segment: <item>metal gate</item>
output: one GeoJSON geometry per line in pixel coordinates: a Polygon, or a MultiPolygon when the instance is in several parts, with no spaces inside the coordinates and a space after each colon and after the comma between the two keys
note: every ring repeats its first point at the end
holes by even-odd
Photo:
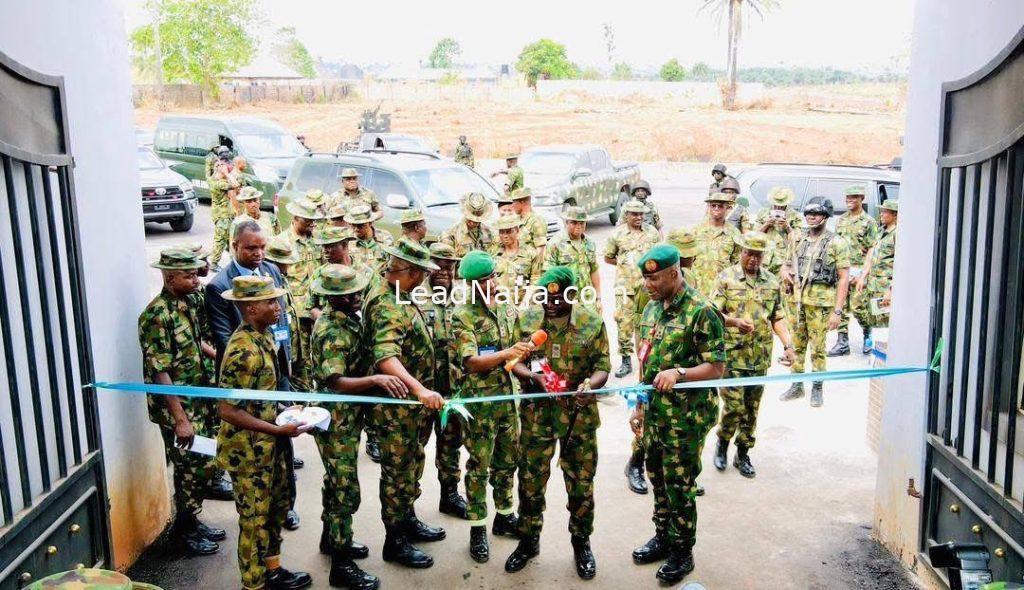
{"type": "Polygon", "coordinates": [[[75,206],[74,185],[62,78],[32,72],[0,52],[0,296],[0,448],[0,590],[19,588],[49,574],[82,565],[110,564],[109,525],[95,395],[82,385],[94,380],[75,206]]]}
{"type": "Polygon", "coordinates": [[[946,343],[941,374],[930,379],[925,498],[922,522],[922,548],[949,541],[986,543],[992,555],[993,579],[1021,582],[1024,575],[1024,409],[1022,405],[1022,340],[1024,336],[1024,189],[1024,30],[985,67],[968,77],[942,86],[943,125],[938,163],[940,171],[937,213],[931,337],[934,346],[942,336],[946,343]]]}

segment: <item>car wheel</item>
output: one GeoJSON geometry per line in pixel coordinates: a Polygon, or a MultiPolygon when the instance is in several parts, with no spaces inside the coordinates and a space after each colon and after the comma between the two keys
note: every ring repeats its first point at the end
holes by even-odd
{"type": "Polygon", "coordinates": [[[622,207],[628,199],[628,194],[624,192],[620,192],[620,193],[613,210],[609,215],[609,220],[612,226],[616,225],[621,217],[621,209],[622,207]]]}
{"type": "Polygon", "coordinates": [[[173,231],[178,232],[187,232],[192,228],[194,220],[194,213],[190,213],[169,223],[173,231]]]}

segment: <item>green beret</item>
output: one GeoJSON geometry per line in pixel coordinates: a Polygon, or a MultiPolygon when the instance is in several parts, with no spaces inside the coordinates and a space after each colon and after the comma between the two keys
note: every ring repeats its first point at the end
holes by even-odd
{"type": "Polygon", "coordinates": [[[490,255],[483,251],[479,250],[474,250],[467,253],[463,258],[459,267],[459,273],[461,278],[468,280],[479,280],[490,276],[494,273],[495,267],[494,259],[490,255]]]}
{"type": "Polygon", "coordinates": [[[576,284],[576,277],[574,272],[569,266],[554,266],[544,272],[538,280],[537,285],[547,288],[548,292],[555,293],[563,291],[567,288],[576,284]]]}
{"type": "Polygon", "coordinates": [[[642,256],[638,262],[638,266],[642,272],[649,273],[653,273],[678,265],[680,256],[679,251],[675,246],[665,243],[659,243],[652,247],[647,253],[642,256]]]}

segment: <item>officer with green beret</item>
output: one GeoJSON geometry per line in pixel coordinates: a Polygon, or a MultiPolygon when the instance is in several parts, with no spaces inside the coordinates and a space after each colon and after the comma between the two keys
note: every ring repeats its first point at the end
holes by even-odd
{"type": "Polygon", "coordinates": [[[770,206],[761,210],[755,218],[754,227],[769,237],[769,248],[763,253],[762,262],[763,266],[772,274],[778,275],[784,260],[789,253],[793,240],[799,236],[799,231],[802,221],[799,215],[790,206],[795,198],[795,193],[789,187],[777,186],[770,189],[768,195],[768,202],[770,206]]]}
{"type": "Polygon", "coordinates": [[[340,204],[347,210],[351,210],[355,205],[368,205],[373,212],[377,213],[381,211],[379,200],[374,191],[360,185],[359,174],[355,168],[348,167],[343,169],[341,175],[342,186],[325,200],[325,206],[329,208],[340,204]]]}
{"type": "Polygon", "coordinates": [[[684,394],[673,389],[680,381],[701,381],[722,378],[726,358],[723,322],[719,313],[710,302],[687,284],[679,267],[679,250],[668,244],[657,244],[636,263],[643,274],[645,287],[651,298],[644,311],[640,325],[641,343],[638,353],[642,383],[654,385],[648,402],[637,406],[631,418],[631,425],[635,433],[643,433],[647,468],[655,496],[654,522],[655,536],[633,552],[634,562],[642,564],[665,560],[656,575],[663,582],[673,584],[683,579],[694,567],[692,549],[695,543],[697,511],[694,498],[697,477],[701,469],[700,457],[705,437],[717,419],[717,402],[714,389],[687,389],[684,394]]]}
{"type": "Polygon", "coordinates": [[[621,378],[632,372],[632,355],[634,351],[634,300],[638,291],[642,288],[642,278],[635,262],[650,248],[660,240],[660,235],[657,229],[644,223],[644,216],[648,210],[646,205],[636,200],[630,200],[622,208],[626,218],[626,223],[615,227],[605,246],[604,255],[605,262],[616,266],[616,279],[615,290],[616,306],[614,316],[617,326],[618,351],[621,357],[621,364],[614,376],[621,378]]]}
{"type": "Polygon", "coordinates": [[[431,333],[424,312],[410,292],[422,283],[428,272],[437,270],[426,247],[403,238],[392,247],[384,247],[389,257],[384,270],[383,280],[368,290],[362,309],[363,327],[362,343],[370,357],[370,370],[398,377],[409,392],[401,397],[418,399],[422,405],[404,405],[382,404],[374,406],[372,422],[380,438],[381,465],[380,488],[381,510],[386,533],[383,560],[414,568],[427,568],[433,566],[433,558],[412,545],[414,541],[438,541],[446,536],[444,529],[427,525],[417,517],[414,508],[418,487],[417,475],[423,473],[424,449],[419,443],[421,433],[444,403],[442,395],[436,391],[435,354],[431,333]]]}
{"type": "Polygon", "coordinates": [[[536,250],[524,244],[521,239],[524,226],[519,216],[514,214],[500,216],[495,224],[499,237],[496,247],[492,249],[495,265],[495,280],[497,288],[507,296],[509,301],[517,307],[529,297],[529,286],[534,284],[541,273],[542,256],[536,250]]]}
{"type": "Polygon", "coordinates": [[[475,160],[472,148],[468,143],[466,135],[460,135],[458,139],[459,142],[455,150],[454,159],[456,162],[467,166],[471,168],[475,167],[475,160]]]}
{"type": "Polygon", "coordinates": [[[574,272],[577,287],[581,293],[588,288],[592,289],[592,296],[587,297],[580,303],[600,313],[601,309],[600,296],[600,281],[599,268],[596,256],[596,246],[593,240],[586,236],[588,217],[584,208],[576,206],[567,206],[562,213],[565,228],[552,236],[545,251],[543,271],[558,266],[567,266],[574,272]]]}
{"type": "Polygon", "coordinates": [[[867,334],[871,327],[887,327],[890,315],[884,309],[889,307],[891,302],[891,288],[896,247],[896,236],[899,200],[889,199],[879,206],[879,218],[881,222],[881,234],[868,253],[862,275],[855,283],[852,310],[859,323],[867,334]]]}
{"type": "Polygon", "coordinates": [[[479,193],[467,193],[462,200],[462,219],[442,234],[439,241],[454,247],[456,256],[463,257],[471,250],[477,250],[488,251],[496,241],[495,233],[488,221],[493,212],[493,204],[487,197],[479,193]]]}
{"type": "MultiPolygon", "coordinates": [[[[160,270],[163,278],[163,289],[145,308],[138,318],[138,331],[146,383],[169,385],[213,386],[214,382],[212,357],[215,353],[208,343],[202,342],[208,336],[191,298],[199,289],[198,270],[205,265],[192,251],[183,249],[168,249],[161,252],[159,260],[151,265],[160,270]]],[[[212,436],[216,405],[207,400],[168,396],[148,395],[149,418],[159,426],[164,443],[167,461],[172,464],[176,519],[171,533],[193,556],[214,554],[219,548],[217,542],[226,538],[225,531],[207,526],[198,520],[210,483],[217,480],[216,466],[207,456],[189,451],[196,434],[212,436]]]]}
{"type": "MultiPolygon", "coordinates": [[[[459,267],[460,277],[466,280],[471,291],[466,303],[455,307],[452,319],[453,346],[463,377],[459,395],[465,398],[507,394],[513,392],[512,374],[504,369],[506,362],[522,359],[533,350],[530,344],[516,341],[520,334],[515,308],[496,297],[495,262],[485,251],[473,250],[464,256],[459,267]]],[[[515,536],[517,520],[513,510],[513,479],[518,458],[519,425],[514,401],[476,404],[464,432],[464,443],[469,455],[466,467],[467,518],[471,523],[469,553],[474,560],[481,563],[489,560],[489,544],[486,531],[487,509],[486,495],[489,473],[496,513],[493,528],[494,535],[515,536]]]]}
{"type": "MultiPolygon", "coordinates": [[[[663,227],[663,223],[655,205],[649,198],[652,193],[650,185],[646,180],[639,180],[633,186],[630,194],[632,199],[638,200],[647,207],[647,211],[644,216],[644,223],[652,226],[660,232],[663,227]]],[[[626,222],[624,217],[619,220],[619,224],[626,222]]]]}
{"type": "MultiPolygon", "coordinates": [[[[289,485],[291,474],[288,463],[291,457],[290,439],[309,430],[294,423],[277,425],[278,406],[276,402],[230,399],[220,399],[219,411],[222,422],[217,438],[217,461],[231,476],[236,489],[235,499],[239,520],[238,559],[242,585],[246,588],[305,588],[313,583],[308,573],[290,571],[280,566],[282,526],[290,506],[289,485]]],[[[277,287],[271,277],[251,275],[233,277],[232,287],[221,294],[223,299],[234,303],[242,319],[227,343],[220,366],[219,385],[223,388],[277,390],[278,368],[274,337],[269,328],[277,322],[281,312],[280,298],[288,291],[277,287]]]]}
{"type": "MultiPolygon", "coordinates": [[[[788,328],[778,279],[762,265],[763,254],[770,248],[768,236],[761,232],[749,232],[740,236],[737,243],[741,248],[740,263],[724,270],[718,277],[711,300],[724,316],[727,361],[726,378],[756,377],[765,375],[771,363],[773,330],[783,344],[786,363],[791,365],[796,356],[788,328]]],[[[735,437],[737,450],[733,464],[744,477],[753,478],[756,473],[749,456],[749,450],[754,446],[757,416],[764,386],[719,387],[722,409],[714,465],[720,472],[726,469],[729,442],[735,437]]]]}
{"type": "Polygon", "coordinates": [[[528,340],[535,331],[544,330],[548,335],[546,342],[531,354],[531,359],[516,365],[514,372],[521,380],[532,382],[534,390],[544,391],[544,380],[539,365],[546,362],[554,372],[566,380],[566,390],[576,390],[578,396],[522,400],[520,407],[521,421],[519,487],[519,545],[506,561],[505,568],[509,573],[521,570],[531,558],[539,554],[539,536],[542,528],[546,489],[556,445],[559,449],[559,462],[568,496],[569,528],[577,573],[581,579],[592,579],[596,574],[596,561],[590,547],[594,516],[594,478],[597,467],[597,430],[600,424],[598,406],[593,395],[586,395],[586,391],[603,387],[608,379],[610,368],[608,336],[602,317],[595,311],[573,303],[578,297],[568,289],[576,287],[575,275],[569,267],[557,266],[547,270],[537,283],[547,294],[541,306],[530,306],[520,318],[520,339],[528,340]]]}
{"type": "Polygon", "coordinates": [[[404,237],[418,243],[423,243],[427,233],[427,224],[422,210],[418,208],[413,208],[402,212],[399,221],[401,228],[402,237],[404,237]]]}
{"type": "Polygon", "coordinates": [[[511,198],[513,202],[513,212],[520,218],[522,225],[519,232],[519,241],[525,249],[534,251],[540,260],[542,260],[547,241],[547,223],[532,209],[532,190],[528,187],[523,187],[511,192],[511,198]]]}
{"type": "Polygon", "coordinates": [[[704,199],[707,204],[707,215],[704,221],[693,229],[698,245],[699,254],[693,266],[692,272],[687,274],[688,283],[705,297],[710,296],[716,278],[721,271],[737,262],[739,257],[739,248],[735,241],[740,232],[735,226],[727,223],[727,217],[731,208],[735,202],[735,196],[719,192],[704,199]]]}
{"type": "MultiPolygon", "coordinates": [[[[844,239],[848,246],[850,258],[850,281],[855,282],[865,274],[864,267],[869,250],[877,241],[881,232],[878,223],[864,208],[863,204],[867,188],[863,185],[854,185],[846,188],[845,195],[847,210],[837,218],[835,233],[844,239]]],[[[836,343],[827,353],[828,357],[844,356],[850,354],[848,332],[852,300],[852,297],[847,299],[838,330],[836,343]]],[[[864,341],[862,348],[864,355],[869,352],[868,342],[870,338],[872,323],[864,324],[858,321],[861,325],[864,341]]]]}
{"type": "Polygon", "coordinates": [[[388,256],[384,249],[394,243],[392,237],[387,231],[378,231],[373,224],[382,217],[381,213],[372,211],[368,205],[358,204],[349,207],[344,219],[352,228],[357,239],[351,251],[354,265],[363,265],[377,271],[385,264],[388,256]]]}
{"type": "Polygon", "coordinates": [[[280,232],[280,226],[277,217],[272,213],[262,211],[260,207],[263,193],[254,187],[245,185],[240,191],[236,199],[244,208],[244,212],[235,217],[232,222],[230,234],[233,238],[235,228],[244,221],[251,220],[257,223],[264,234],[268,239],[280,232]]]}

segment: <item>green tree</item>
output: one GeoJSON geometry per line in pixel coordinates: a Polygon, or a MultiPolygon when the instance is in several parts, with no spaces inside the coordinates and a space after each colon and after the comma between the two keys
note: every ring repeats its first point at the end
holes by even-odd
{"type": "Polygon", "coordinates": [[[611,77],[614,80],[630,80],[634,78],[631,66],[623,62],[615,64],[612,70],[611,77]]]}
{"type": "MultiPolygon", "coordinates": [[[[159,25],[160,51],[162,58],[163,79],[170,82],[187,82],[201,85],[215,96],[219,95],[218,83],[222,75],[231,73],[250,63],[257,50],[257,40],[248,30],[248,25],[256,20],[255,0],[156,0],[152,10],[159,25]]],[[[155,72],[158,59],[153,24],[148,24],[135,29],[130,37],[135,65],[142,71],[155,72]]]]}
{"type": "Polygon", "coordinates": [[[454,64],[454,59],[462,53],[460,44],[454,38],[446,37],[438,41],[432,51],[428,59],[428,67],[435,69],[446,69],[451,68],[454,64]]]}
{"type": "Polygon", "coordinates": [[[710,67],[705,62],[697,62],[692,68],[689,75],[695,80],[704,82],[713,81],[714,73],[710,67]]]}
{"type": "Polygon", "coordinates": [[[750,7],[754,11],[763,19],[765,13],[778,6],[781,0],[699,0],[702,4],[700,10],[711,9],[720,20],[723,15],[727,16],[728,30],[726,85],[724,96],[724,104],[727,109],[735,109],[735,103],[737,79],[737,67],[738,49],[743,28],[743,10],[745,5],[750,7]]]}
{"type": "Polygon", "coordinates": [[[682,81],[686,79],[687,75],[686,69],[682,66],[676,58],[672,58],[661,67],[659,74],[661,79],[665,81],[682,81]]]}
{"type": "Polygon", "coordinates": [[[306,78],[315,78],[317,74],[314,60],[305,45],[297,37],[295,27],[284,27],[277,30],[273,53],[280,62],[290,67],[306,78]]]}
{"type": "Polygon", "coordinates": [[[568,59],[565,46],[550,39],[541,39],[524,47],[518,58],[516,69],[527,77],[527,83],[534,88],[538,79],[569,79],[578,77],[578,68],[568,59]]]}
{"type": "Polygon", "coordinates": [[[597,68],[591,67],[587,67],[580,71],[578,77],[583,80],[599,80],[603,77],[601,72],[597,68]]]}

